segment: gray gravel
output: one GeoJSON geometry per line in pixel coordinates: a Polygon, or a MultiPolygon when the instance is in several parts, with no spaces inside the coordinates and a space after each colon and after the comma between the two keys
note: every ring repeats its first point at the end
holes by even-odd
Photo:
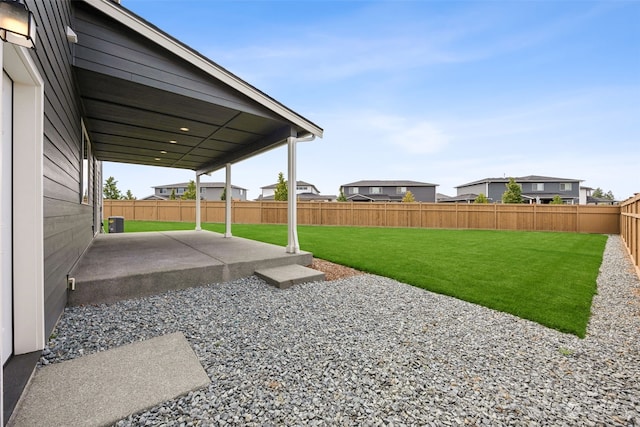
{"type": "Polygon", "coordinates": [[[117,422],[117,426],[162,425],[442,425],[640,425],[640,284],[618,236],[609,236],[587,336],[584,340],[515,317],[369,274],[336,281],[303,284],[284,291],[270,286],[256,277],[108,305],[67,308],[41,361],[44,365],[176,331],[183,331],[212,381],[209,387],[117,422]]]}

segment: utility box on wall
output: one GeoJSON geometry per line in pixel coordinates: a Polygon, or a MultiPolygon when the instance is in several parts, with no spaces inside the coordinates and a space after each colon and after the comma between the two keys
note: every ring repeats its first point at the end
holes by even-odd
{"type": "Polygon", "coordinates": [[[120,216],[112,216],[108,218],[108,232],[111,233],[123,233],[124,231],[124,217],[120,216]]]}

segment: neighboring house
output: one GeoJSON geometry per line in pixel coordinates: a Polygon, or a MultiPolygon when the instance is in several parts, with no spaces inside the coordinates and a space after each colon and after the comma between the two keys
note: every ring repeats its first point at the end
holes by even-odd
{"type": "MultiPolygon", "coordinates": [[[[155,193],[141,200],[169,200],[173,190],[176,198],[181,198],[185,191],[187,191],[189,183],[178,183],[152,187],[155,193]]],[[[226,185],[224,182],[200,182],[200,195],[202,200],[220,201],[226,185]]],[[[247,189],[232,185],[232,200],[236,200],[245,201],[247,198],[247,189]]]]}
{"type": "Polygon", "coordinates": [[[226,166],[230,176],[231,164],[302,138],[322,137],[322,129],[115,2],[108,0],[45,1],[25,0],[37,24],[34,50],[0,41],[3,69],[2,92],[0,185],[0,257],[2,317],[1,390],[4,403],[3,419],[6,423],[39,359],[46,342],[67,303],[69,273],[102,227],[102,161],[171,167],[193,170],[196,178],[226,166]]]}
{"type": "Polygon", "coordinates": [[[404,180],[363,180],[342,185],[341,188],[347,200],[357,202],[373,202],[377,201],[384,202],[401,202],[406,193],[410,190],[413,195],[416,202],[436,202],[436,190],[437,184],[428,183],[404,180]]]}
{"type": "MultiPolygon", "coordinates": [[[[522,190],[522,196],[525,203],[540,203],[545,204],[550,202],[556,194],[560,196],[565,204],[578,204],[580,199],[580,185],[582,180],[531,175],[522,177],[514,177],[514,179],[520,186],[522,190]]],[[[479,194],[483,194],[488,198],[490,203],[501,203],[503,193],[506,191],[506,186],[510,178],[505,177],[501,178],[487,178],[465,184],[455,187],[457,190],[457,196],[446,201],[449,202],[461,202],[465,203],[472,202],[479,194]]]]}
{"type": "MultiPolygon", "coordinates": [[[[296,181],[296,196],[298,200],[305,201],[336,201],[336,195],[321,195],[320,192],[315,185],[302,181],[296,181]]],[[[261,194],[257,200],[262,201],[274,200],[275,190],[277,187],[277,183],[262,187],[261,188],[261,194]]]]}

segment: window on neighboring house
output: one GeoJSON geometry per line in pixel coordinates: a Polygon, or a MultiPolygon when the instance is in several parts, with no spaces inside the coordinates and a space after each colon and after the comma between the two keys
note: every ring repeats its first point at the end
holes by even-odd
{"type": "Polygon", "coordinates": [[[350,187],[349,190],[349,194],[358,194],[359,192],[359,187],[350,187]]]}
{"type": "Polygon", "coordinates": [[[308,188],[305,186],[297,186],[297,191],[308,191],[308,188]]]}
{"type": "Polygon", "coordinates": [[[159,194],[168,194],[168,189],[166,188],[160,188],[159,190],[159,194]]]}
{"type": "Polygon", "coordinates": [[[532,191],[544,191],[544,183],[533,183],[532,186],[532,191]]]}
{"type": "Polygon", "coordinates": [[[176,189],[176,194],[183,194],[185,192],[186,188],[180,187],[176,189]]]}
{"type": "Polygon", "coordinates": [[[369,194],[382,194],[382,187],[371,187],[370,190],[369,194]]]}
{"type": "Polygon", "coordinates": [[[240,189],[238,190],[240,195],[243,195],[244,193],[244,189],[240,189]]]}
{"type": "Polygon", "coordinates": [[[83,122],[82,123],[82,149],[81,178],[81,203],[86,204],[91,204],[93,201],[93,168],[91,144],[89,137],[83,122]]]}
{"type": "Polygon", "coordinates": [[[405,187],[397,187],[396,190],[396,194],[405,194],[407,192],[407,188],[405,187]]]}
{"type": "Polygon", "coordinates": [[[572,183],[560,183],[560,191],[571,191],[572,189],[572,183]]]}
{"type": "Polygon", "coordinates": [[[206,188],[204,187],[200,187],[200,192],[201,194],[206,192],[206,188]]]}

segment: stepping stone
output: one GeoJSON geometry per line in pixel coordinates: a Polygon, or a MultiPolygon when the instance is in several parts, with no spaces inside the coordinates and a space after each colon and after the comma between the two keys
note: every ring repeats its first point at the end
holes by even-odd
{"type": "Polygon", "coordinates": [[[264,269],[255,271],[256,276],[260,277],[268,283],[281,289],[286,289],[296,284],[319,281],[325,281],[325,274],[317,270],[296,264],[284,266],[264,269]]]}
{"type": "Polygon", "coordinates": [[[36,370],[34,376],[23,395],[9,424],[13,427],[56,426],[82,427],[111,425],[131,414],[143,411],[158,404],[207,386],[211,381],[183,334],[178,332],[130,344],[66,361],[49,365],[36,370]]]}

